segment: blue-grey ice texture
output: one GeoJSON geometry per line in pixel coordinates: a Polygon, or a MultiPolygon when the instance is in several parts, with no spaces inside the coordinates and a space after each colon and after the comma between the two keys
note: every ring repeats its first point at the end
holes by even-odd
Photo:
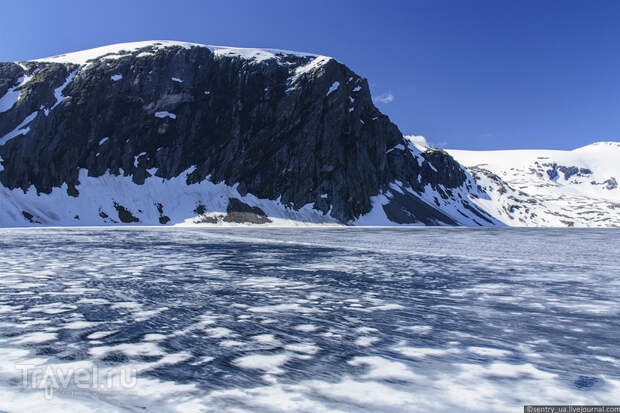
{"type": "Polygon", "coordinates": [[[522,411],[523,404],[619,404],[620,395],[620,230],[369,228],[298,229],[105,229],[68,229],[0,230],[0,411],[203,412],[361,412],[522,411]],[[103,377],[130,369],[137,377],[136,382],[86,388],[69,381],[50,390],[23,378],[24,366],[55,375],[87,368],[103,377]]]}

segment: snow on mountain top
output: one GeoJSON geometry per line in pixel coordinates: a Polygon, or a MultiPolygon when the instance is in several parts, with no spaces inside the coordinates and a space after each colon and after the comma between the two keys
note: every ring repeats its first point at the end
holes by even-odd
{"type": "Polygon", "coordinates": [[[319,55],[314,54],[275,49],[243,48],[222,46],[206,45],[195,43],[161,40],[163,41],[145,41],[114,44],[91,49],[32,60],[38,62],[61,63],[69,63],[83,65],[87,64],[89,60],[105,57],[107,59],[116,59],[142,48],[149,47],[154,47],[158,49],[177,46],[188,49],[192,47],[204,47],[208,48],[217,56],[239,56],[248,60],[253,59],[258,62],[278,57],[280,55],[292,55],[300,57],[316,57],[319,55]]]}
{"type": "Polygon", "coordinates": [[[620,142],[598,142],[571,151],[565,150],[501,150],[481,151],[459,150],[447,150],[457,161],[466,166],[486,165],[490,167],[496,167],[500,169],[521,168],[536,162],[544,163],[553,162],[567,166],[576,166],[594,169],[620,177],[620,142]]]}
{"type": "Polygon", "coordinates": [[[220,46],[214,46],[210,45],[202,47],[207,47],[214,52],[216,56],[239,56],[249,60],[254,59],[258,62],[270,59],[275,58],[279,55],[293,55],[299,57],[319,57],[315,54],[284,50],[272,49],[243,48],[220,46]]]}
{"type": "Polygon", "coordinates": [[[476,199],[475,203],[500,220],[510,225],[523,226],[556,226],[601,227],[620,226],[620,215],[617,211],[617,206],[620,201],[620,161],[620,142],[598,142],[572,150],[510,150],[486,151],[447,150],[457,161],[470,169],[477,179],[477,184],[485,190],[490,197],[476,199]],[[502,181],[498,181],[492,174],[497,175],[502,181]]]}
{"type": "Polygon", "coordinates": [[[32,60],[38,62],[61,63],[70,63],[83,65],[88,63],[89,60],[96,59],[108,55],[112,58],[121,56],[129,53],[141,48],[152,46],[159,47],[164,47],[179,46],[187,49],[193,46],[203,46],[201,45],[183,42],[161,41],[144,41],[140,42],[132,42],[115,44],[79,51],[48,57],[32,60]]]}
{"type": "Polygon", "coordinates": [[[575,149],[573,151],[604,151],[608,149],[617,150],[620,148],[620,142],[608,141],[599,141],[601,142],[596,142],[586,146],[575,149]]]}
{"type": "MultiPolygon", "coordinates": [[[[576,200],[587,196],[593,200],[607,200],[615,202],[620,201],[620,188],[616,185],[620,179],[620,142],[599,142],[572,150],[509,150],[485,151],[447,150],[453,156],[458,162],[467,167],[477,166],[495,173],[511,185],[530,194],[542,196],[547,200],[552,199],[576,200]]],[[[562,212],[566,215],[571,209],[567,207],[566,211],[562,212]]]]}
{"type": "Polygon", "coordinates": [[[404,135],[404,138],[408,140],[414,144],[418,150],[423,151],[424,151],[430,147],[425,137],[423,136],[408,135],[404,135]]]}

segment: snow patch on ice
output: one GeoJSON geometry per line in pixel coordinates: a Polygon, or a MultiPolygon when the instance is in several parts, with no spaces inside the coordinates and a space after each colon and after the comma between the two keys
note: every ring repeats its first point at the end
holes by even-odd
{"type": "Polygon", "coordinates": [[[92,333],[87,336],[87,339],[92,340],[98,340],[117,333],[119,331],[117,330],[109,330],[105,331],[100,331],[92,333]]]}
{"type": "Polygon", "coordinates": [[[460,350],[457,348],[450,348],[446,349],[438,348],[429,348],[413,347],[404,346],[400,347],[395,347],[394,351],[398,352],[409,358],[424,358],[428,356],[443,356],[449,354],[453,354],[460,353],[460,350]]]}
{"type": "Polygon", "coordinates": [[[144,341],[151,342],[155,342],[164,340],[168,337],[166,335],[157,333],[147,333],[143,338],[144,341]]]}
{"type": "Polygon", "coordinates": [[[35,344],[47,342],[52,341],[57,339],[57,334],[48,332],[33,332],[31,333],[25,334],[18,337],[14,342],[16,344],[35,344]]]}
{"type": "Polygon", "coordinates": [[[250,307],[247,311],[258,313],[274,313],[286,311],[302,312],[303,313],[316,311],[309,308],[305,308],[296,303],[291,304],[280,304],[264,306],[250,307]]]}
{"type": "Polygon", "coordinates": [[[494,357],[505,357],[513,353],[511,351],[485,347],[476,347],[472,346],[467,348],[468,351],[475,354],[483,356],[494,357]]]}
{"type": "Polygon", "coordinates": [[[292,358],[288,353],[280,353],[278,354],[253,354],[234,359],[232,363],[241,368],[248,369],[260,370],[270,374],[280,375],[285,372],[281,367],[292,358]]]}
{"type": "Polygon", "coordinates": [[[295,344],[289,344],[284,346],[285,349],[294,352],[298,353],[302,353],[312,355],[316,354],[320,349],[319,347],[312,343],[299,343],[295,344]]]}
{"type": "Polygon", "coordinates": [[[107,346],[93,347],[89,349],[89,353],[94,357],[101,357],[108,353],[118,351],[123,353],[129,357],[148,356],[164,356],[165,353],[157,344],[149,342],[143,342],[139,343],[123,343],[115,345],[107,346]]]}
{"type": "Polygon", "coordinates": [[[155,112],[154,116],[158,118],[165,118],[167,117],[172,119],[176,119],[176,115],[172,113],[165,111],[158,111],[160,112],[155,112]]]}
{"type": "Polygon", "coordinates": [[[74,321],[67,323],[62,326],[62,328],[66,329],[75,330],[83,329],[95,326],[99,324],[100,323],[80,320],[76,321],[74,321]]]}
{"type": "Polygon", "coordinates": [[[244,346],[246,343],[236,340],[224,340],[219,343],[219,346],[227,348],[234,347],[244,346]]]}
{"type": "Polygon", "coordinates": [[[376,356],[366,356],[364,357],[358,356],[349,361],[348,364],[354,366],[360,366],[364,365],[369,367],[369,371],[361,377],[368,379],[399,380],[412,381],[421,377],[414,374],[403,362],[392,361],[382,357],[376,356]]]}
{"type": "Polygon", "coordinates": [[[413,326],[408,326],[402,327],[399,329],[404,330],[408,330],[417,334],[426,334],[431,333],[429,332],[433,330],[431,326],[423,325],[415,325],[413,326]]]}
{"type": "Polygon", "coordinates": [[[312,324],[301,324],[303,325],[298,325],[294,327],[295,330],[305,332],[313,332],[317,330],[319,328],[318,327],[312,324]]]}
{"type": "Polygon", "coordinates": [[[211,338],[222,338],[227,337],[236,336],[236,333],[229,329],[224,327],[213,327],[215,328],[210,328],[205,330],[205,333],[211,338]]]}
{"type": "Polygon", "coordinates": [[[275,346],[279,346],[282,344],[278,339],[277,340],[273,334],[259,334],[261,335],[252,336],[251,339],[262,344],[265,344],[275,346]]]}
{"type": "Polygon", "coordinates": [[[375,343],[380,341],[380,339],[376,337],[368,336],[361,336],[356,339],[354,343],[359,346],[366,347],[373,345],[375,343]]]}

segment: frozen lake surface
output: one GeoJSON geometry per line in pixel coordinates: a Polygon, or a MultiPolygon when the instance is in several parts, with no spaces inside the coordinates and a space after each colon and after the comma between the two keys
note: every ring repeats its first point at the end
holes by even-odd
{"type": "Polygon", "coordinates": [[[523,404],[620,404],[620,231],[568,229],[378,229],[356,228],[310,229],[143,229],[0,229],[0,411],[242,412],[523,411],[523,404]]]}

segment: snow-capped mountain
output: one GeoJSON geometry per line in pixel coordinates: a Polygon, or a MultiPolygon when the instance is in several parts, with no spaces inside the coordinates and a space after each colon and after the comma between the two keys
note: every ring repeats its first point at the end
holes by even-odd
{"type": "Polygon", "coordinates": [[[24,62],[0,64],[0,226],[141,224],[282,224],[319,223],[385,225],[500,225],[500,221],[484,212],[473,200],[483,197],[471,175],[442,150],[422,150],[403,136],[395,125],[373,105],[367,81],[330,57],[278,50],[230,48],[169,41],[152,41],[115,45],[24,62]]]}
{"type": "Polygon", "coordinates": [[[620,227],[620,189],[618,185],[620,178],[620,142],[598,142],[572,151],[544,150],[467,151],[461,150],[447,150],[455,159],[467,167],[478,183],[480,191],[486,193],[489,197],[481,197],[473,202],[497,219],[509,225],[522,226],[620,227]]]}

